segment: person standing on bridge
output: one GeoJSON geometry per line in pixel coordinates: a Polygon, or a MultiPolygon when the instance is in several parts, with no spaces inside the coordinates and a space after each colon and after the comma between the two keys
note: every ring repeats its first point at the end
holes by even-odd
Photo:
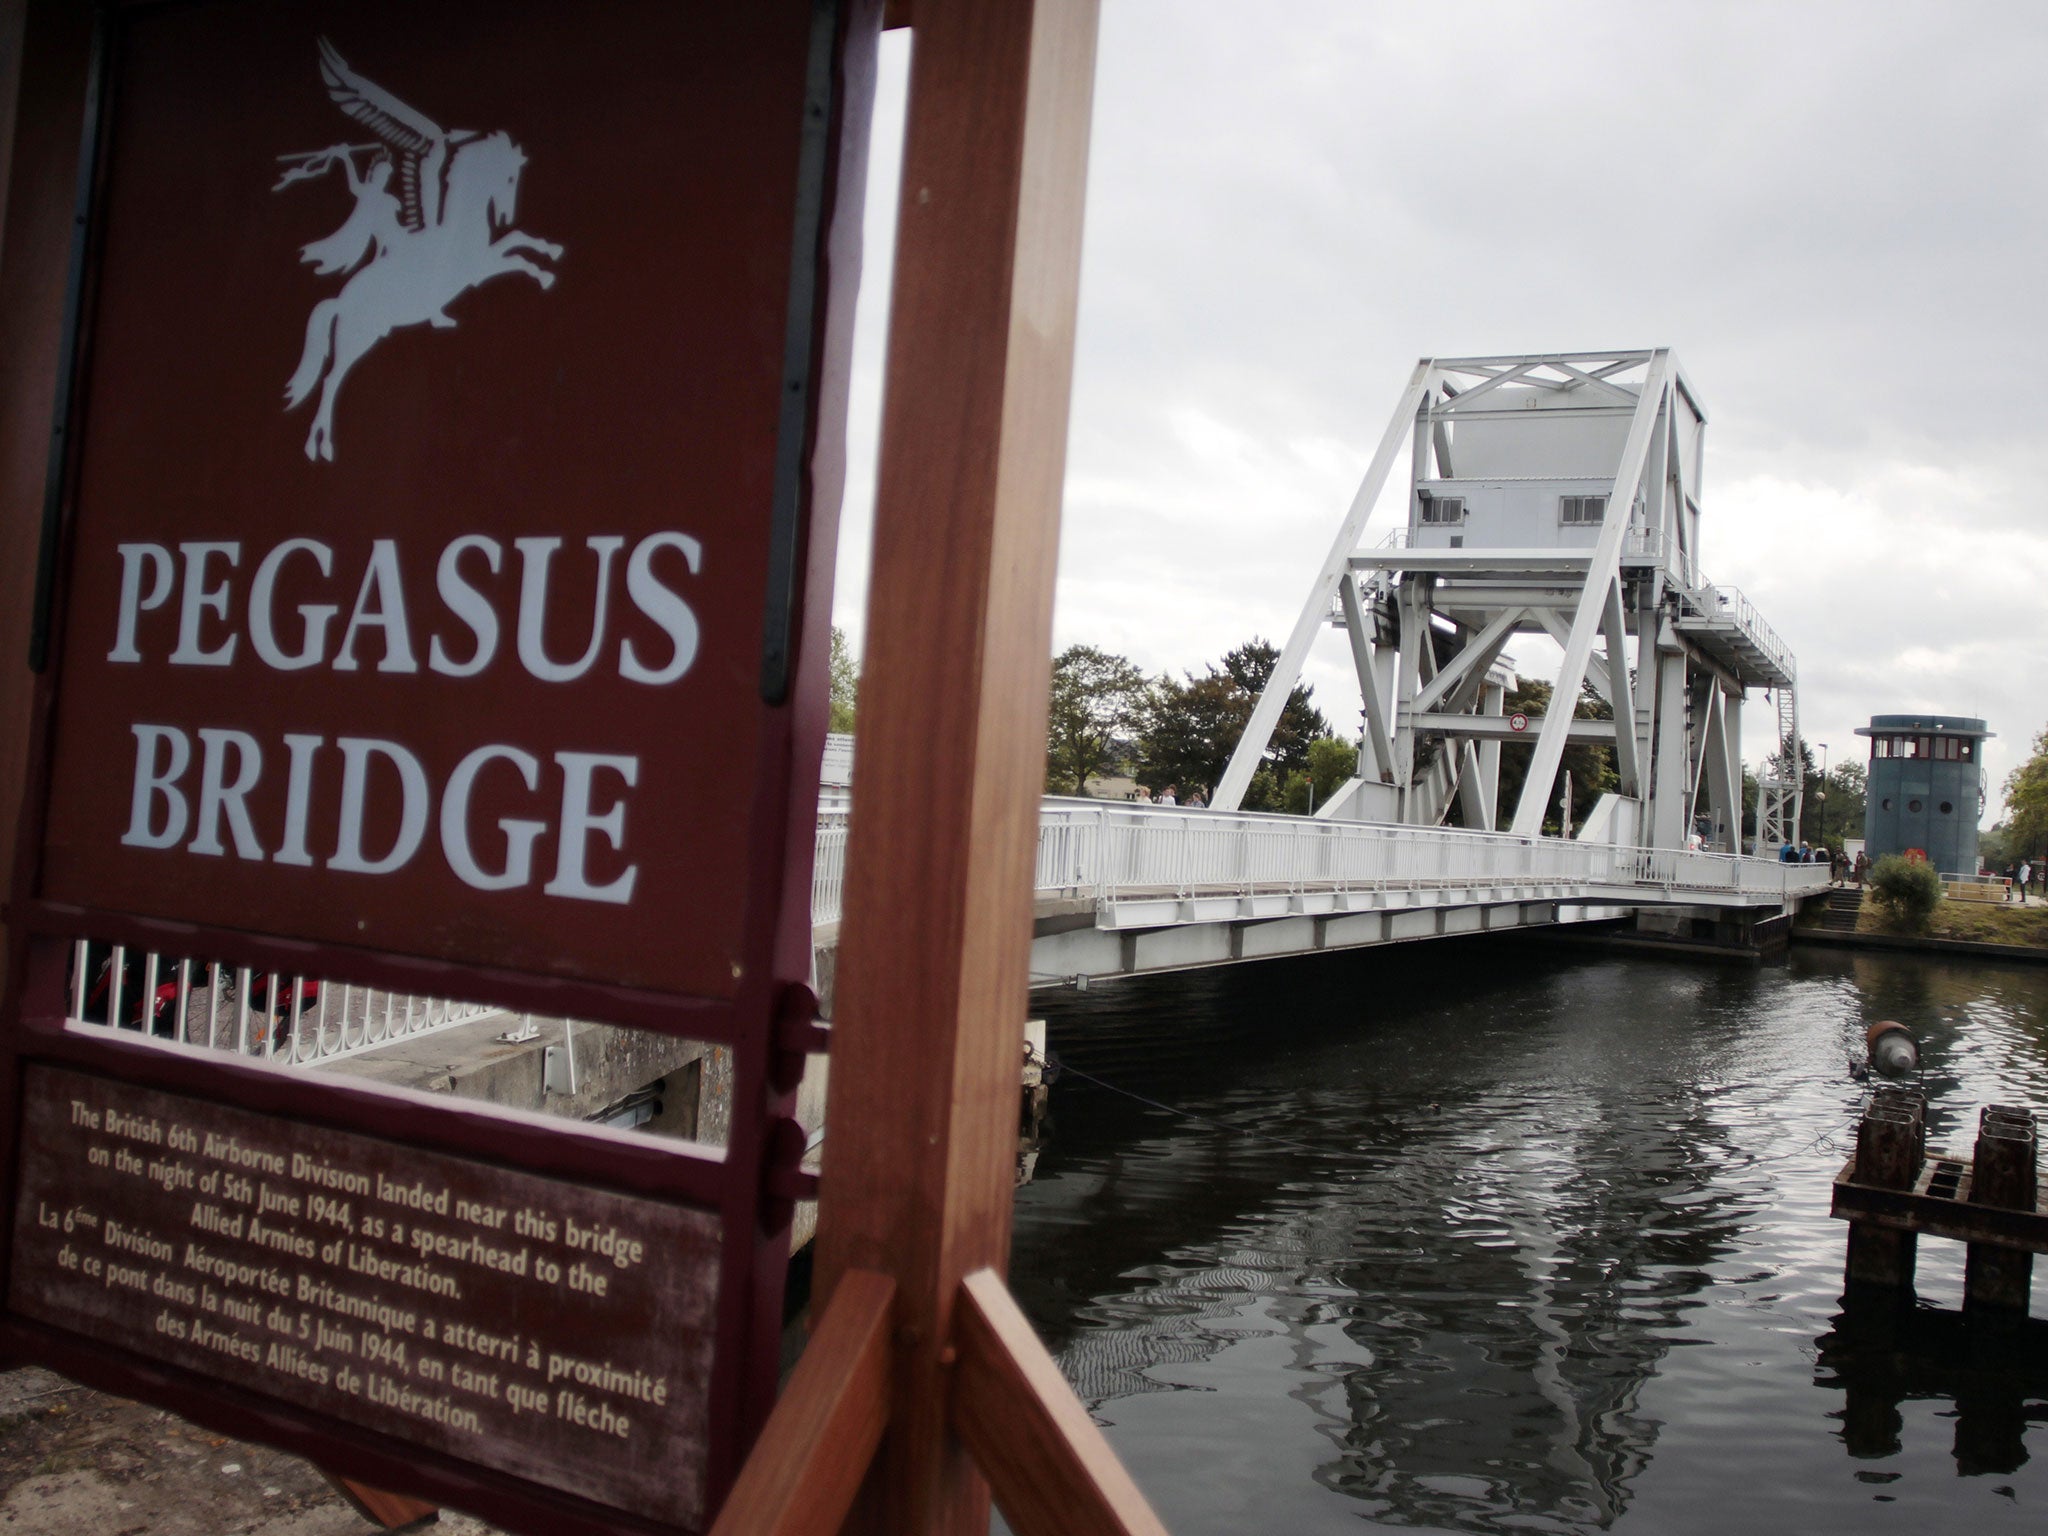
{"type": "Polygon", "coordinates": [[[1156,802],[1161,805],[1172,806],[1177,804],[1176,785],[1169,784],[1162,791],[1156,802]]]}
{"type": "Polygon", "coordinates": [[[1138,785],[1133,799],[1136,804],[1149,804],[1153,803],[1149,788],[1143,785],[1138,785]]]}

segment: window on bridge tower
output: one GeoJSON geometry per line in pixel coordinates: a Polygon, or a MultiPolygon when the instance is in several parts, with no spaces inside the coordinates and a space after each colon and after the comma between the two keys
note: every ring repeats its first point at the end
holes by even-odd
{"type": "Polygon", "coordinates": [[[1564,526],[1585,525],[1596,525],[1603,522],[1608,498],[1604,495],[1568,495],[1560,497],[1560,521],[1564,526]]]}

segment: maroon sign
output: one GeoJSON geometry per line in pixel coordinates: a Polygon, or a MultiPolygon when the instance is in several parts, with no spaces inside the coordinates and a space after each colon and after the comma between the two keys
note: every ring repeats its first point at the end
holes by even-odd
{"type": "Polygon", "coordinates": [[[703,1513],[706,1395],[717,1279],[717,1222],[704,1213],[66,1071],[32,1066],[25,1075],[24,1152],[9,1306],[24,1314],[644,1516],[691,1524],[703,1513]]]}
{"type": "Polygon", "coordinates": [[[791,1203],[807,1191],[792,1098],[807,1041],[808,888],[865,133],[880,6],[863,1],[561,0],[199,0],[105,5],[90,98],[17,140],[45,186],[49,141],[87,107],[86,181],[51,501],[48,655],[8,925],[19,941],[0,1033],[0,1102],[20,1110],[0,1148],[11,1222],[0,1222],[0,1357],[38,1360],[389,1487],[458,1503],[511,1528],[572,1532],[697,1528],[717,1504],[774,1398],[791,1203]],[[281,973],[673,1031],[730,1048],[733,1113],[721,1156],[441,1102],[66,1023],[92,956],[110,947],[243,968],[239,1006],[274,1041],[281,973]]]}
{"type": "Polygon", "coordinates": [[[40,893],[55,902],[421,956],[728,998],[751,962],[742,928],[754,859],[762,773],[764,604],[770,589],[783,427],[792,248],[811,6],[475,4],[370,3],[137,7],[117,45],[72,507],[72,552],[40,893]]]}

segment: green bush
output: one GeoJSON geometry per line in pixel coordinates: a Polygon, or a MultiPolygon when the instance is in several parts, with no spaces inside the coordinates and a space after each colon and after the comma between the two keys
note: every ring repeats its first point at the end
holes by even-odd
{"type": "Polygon", "coordinates": [[[1887,855],[1876,862],[1868,877],[1873,896],[1892,924],[1909,929],[1922,929],[1943,897],[1939,876],[1930,864],[1896,855],[1887,855]]]}

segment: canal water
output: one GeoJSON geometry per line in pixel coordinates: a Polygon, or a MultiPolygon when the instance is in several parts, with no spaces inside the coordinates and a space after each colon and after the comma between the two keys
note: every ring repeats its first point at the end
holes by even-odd
{"type": "MultiPolygon", "coordinates": [[[[1897,1324],[1842,1311],[1843,1228],[1826,1211],[1868,1084],[1852,1075],[1869,1022],[1898,1018],[1921,1037],[1931,1143],[1967,1152],[1981,1103],[2048,1105],[2048,970],[1807,948],[1777,969],[1603,955],[1469,940],[1141,980],[1035,998],[1066,1065],[1034,1183],[1019,1191],[1011,1283],[1062,1366],[1176,1536],[1401,1529],[1469,1532],[2036,1531],[2048,1517],[2048,1323],[1996,1338],[1961,1326],[1962,1249],[1922,1242],[1918,1309],[1897,1324]]],[[[2048,1316],[2047,1273],[2036,1275],[2034,1315],[2048,1316]]]]}

